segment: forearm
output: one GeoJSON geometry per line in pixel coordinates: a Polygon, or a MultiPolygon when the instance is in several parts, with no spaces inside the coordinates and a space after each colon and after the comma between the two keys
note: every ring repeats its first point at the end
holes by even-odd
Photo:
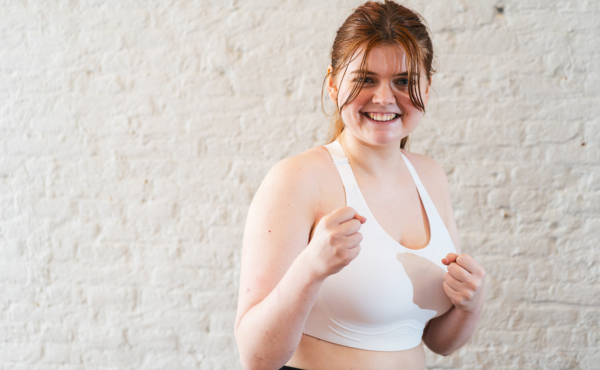
{"type": "Polygon", "coordinates": [[[242,318],[236,328],[236,338],[240,352],[241,361],[246,370],[261,369],[261,370],[278,369],[288,361],[295,351],[300,341],[306,320],[315,301],[323,280],[310,275],[307,270],[305,261],[307,257],[305,253],[301,253],[292,264],[281,280],[266,298],[247,312],[242,318]]]}
{"type": "Polygon", "coordinates": [[[468,342],[475,331],[477,327],[481,313],[483,310],[483,304],[472,312],[462,310],[454,306],[448,313],[430,321],[423,338],[424,343],[433,351],[442,355],[448,355],[456,350],[468,342]]]}

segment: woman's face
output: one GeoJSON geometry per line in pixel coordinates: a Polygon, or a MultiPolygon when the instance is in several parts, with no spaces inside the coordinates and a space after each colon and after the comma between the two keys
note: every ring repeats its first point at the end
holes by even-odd
{"type": "MultiPolygon", "coordinates": [[[[353,101],[343,107],[341,114],[342,119],[346,126],[347,134],[351,134],[359,140],[371,145],[382,145],[398,142],[415,130],[424,113],[414,106],[411,101],[408,90],[408,75],[405,54],[401,46],[391,45],[380,45],[373,48],[369,54],[366,65],[368,72],[362,89],[353,101]]],[[[364,47],[349,65],[345,75],[343,69],[335,79],[330,79],[328,86],[329,96],[340,106],[345,102],[351,91],[355,82],[360,76],[359,72],[364,53],[364,47]]],[[[429,96],[429,84],[423,71],[421,77],[421,97],[426,106],[429,96]]]]}

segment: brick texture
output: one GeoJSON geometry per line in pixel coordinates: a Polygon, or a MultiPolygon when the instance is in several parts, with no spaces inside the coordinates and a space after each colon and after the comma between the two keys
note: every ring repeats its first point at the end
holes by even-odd
{"type": "MultiPolygon", "coordinates": [[[[215,0],[193,1],[1,0],[0,15],[0,369],[70,370],[75,369],[241,369],[233,333],[243,228],[251,198],[269,168],[279,160],[325,142],[329,119],[321,112],[320,93],[334,32],[358,1],[215,0]]],[[[487,307],[478,331],[469,344],[447,358],[427,353],[428,369],[596,369],[600,360],[600,91],[600,2],[588,0],[414,0],[406,4],[423,13],[432,31],[439,64],[428,112],[411,140],[411,150],[433,157],[447,170],[463,249],[487,267],[487,307]]]]}

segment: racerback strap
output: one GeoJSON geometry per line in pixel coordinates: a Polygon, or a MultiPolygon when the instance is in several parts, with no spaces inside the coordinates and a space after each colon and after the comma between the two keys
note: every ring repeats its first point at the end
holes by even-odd
{"type": "Polygon", "coordinates": [[[352,185],[357,185],[357,183],[349,163],[349,160],[346,156],[341,145],[338,141],[333,141],[333,142],[324,146],[329,152],[342,180],[344,187],[352,185]]]}
{"type": "MultiPolygon", "coordinates": [[[[335,165],[336,165],[344,186],[349,185],[357,185],[357,183],[351,168],[349,164],[349,160],[346,156],[340,143],[336,140],[331,143],[324,146],[329,152],[335,165]]],[[[401,153],[403,159],[414,181],[416,186],[422,185],[421,180],[411,162],[407,159],[405,155],[401,153]]]]}
{"type": "Polygon", "coordinates": [[[406,157],[405,155],[401,153],[404,161],[407,166],[410,173],[416,186],[418,186],[422,185],[422,183],[415,169],[411,163],[406,157]]]}

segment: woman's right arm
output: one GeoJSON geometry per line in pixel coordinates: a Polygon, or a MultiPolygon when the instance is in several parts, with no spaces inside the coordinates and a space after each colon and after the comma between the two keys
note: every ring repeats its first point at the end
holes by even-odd
{"type": "Polygon", "coordinates": [[[305,323],[324,279],[342,268],[357,256],[362,236],[357,232],[364,219],[356,214],[352,208],[343,207],[323,217],[316,227],[309,245],[309,236],[318,212],[319,185],[314,167],[306,159],[296,156],[278,163],[269,173],[259,188],[249,209],[244,236],[240,285],[235,331],[242,364],[246,370],[262,369],[260,370],[278,369],[290,359],[299,344],[305,323]]]}

